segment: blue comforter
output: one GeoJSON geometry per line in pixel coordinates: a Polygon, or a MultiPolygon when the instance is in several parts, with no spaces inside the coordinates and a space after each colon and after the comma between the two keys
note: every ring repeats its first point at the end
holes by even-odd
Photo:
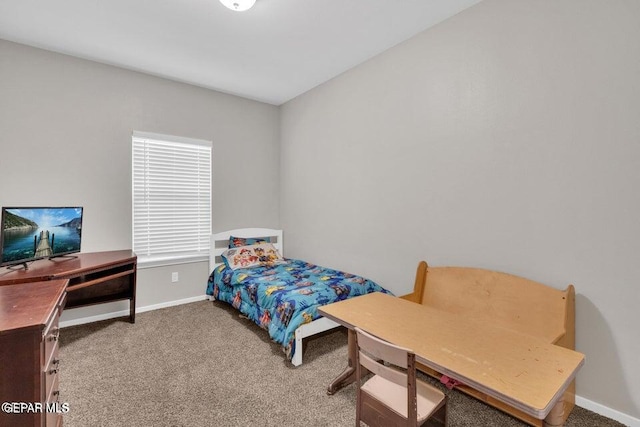
{"type": "Polygon", "coordinates": [[[209,278],[206,293],[218,300],[224,301],[230,304],[258,325],[269,332],[271,339],[280,344],[290,360],[295,350],[295,341],[294,332],[299,326],[321,317],[316,310],[319,306],[372,292],[390,292],[371,281],[359,276],[319,266],[300,260],[288,259],[286,264],[267,267],[257,267],[233,270],[222,264],[215,269],[209,278]]]}

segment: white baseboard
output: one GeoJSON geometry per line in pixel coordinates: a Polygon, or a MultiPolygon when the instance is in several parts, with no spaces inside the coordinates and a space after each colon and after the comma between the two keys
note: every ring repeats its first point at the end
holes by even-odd
{"type": "MultiPolygon", "coordinates": [[[[619,422],[629,427],[640,427],[640,419],[631,416],[615,410],[593,401],[576,395],[576,405],[601,415],[619,422]]],[[[120,311],[107,313],[99,315],[81,318],[60,322],[61,328],[120,317],[129,316],[129,309],[120,311]]],[[[136,308],[136,313],[140,313],[204,300],[213,300],[213,298],[207,295],[189,298],[136,308]]]]}
{"type": "Polygon", "coordinates": [[[619,422],[629,427],[640,427],[640,419],[631,416],[620,412],[588,399],[576,395],[575,401],[576,405],[596,413],[619,422]]]}
{"type": "MultiPolygon", "coordinates": [[[[121,310],[121,311],[106,313],[98,315],[62,321],[60,323],[61,328],[78,325],[104,320],[121,317],[128,316],[130,315],[129,309],[121,310]]],[[[207,299],[207,295],[198,296],[177,300],[141,307],[136,307],[136,313],[140,313],[189,303],[200,301],[207,299]]]]}

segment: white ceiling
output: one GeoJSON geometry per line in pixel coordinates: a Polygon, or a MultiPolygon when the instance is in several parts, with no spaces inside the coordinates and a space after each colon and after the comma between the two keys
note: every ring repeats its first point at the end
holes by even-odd
{"type": "Polygon", "coordinates": [[[196,85],[276,105],[280,105],[393,46],[479,2],[481,0],[258,0],[253,8],[245,12],[235,12],[225,8],[218,0],[0,0],[0,38],[196,85]]]}

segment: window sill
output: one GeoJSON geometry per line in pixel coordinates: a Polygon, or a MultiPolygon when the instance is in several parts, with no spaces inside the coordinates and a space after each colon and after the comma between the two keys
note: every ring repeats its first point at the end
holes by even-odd
{"type": "Polygon", "coordinates": [[[177,256],[173,256],[157,257],[159,256],[151,257],[138,257],[137,268],[140,269],[154,268],[158,267],[192,263],[209,262],[209,255],[193,255],[177,256]]]}

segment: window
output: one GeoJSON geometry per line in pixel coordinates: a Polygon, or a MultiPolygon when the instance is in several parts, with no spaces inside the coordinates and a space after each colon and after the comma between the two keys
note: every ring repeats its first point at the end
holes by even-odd
{"type": "Polygon", "coordinates": [[[138,132],[134,132],[132,139],[133,189],[132,193],[133,219],[133,250],[137,255],[141,264],[153,265],[204,260],[208,258],[211,229],[211,180],[212,142],[138,132]]]}

